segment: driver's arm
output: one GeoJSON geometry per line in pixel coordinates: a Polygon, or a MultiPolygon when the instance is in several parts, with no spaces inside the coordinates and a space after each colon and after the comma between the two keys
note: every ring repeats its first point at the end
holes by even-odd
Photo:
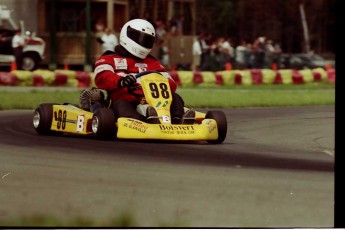
{"type": "Polygon", "coordinates": [[[112,58],[109,56],[101,56],[95,64],[94,75],[95,79],[95,84],[98,88],[106,90],[113,90],[119,88],[119,82],[122,77],[116,73],[114,67],[111,63],[112,63],[112,58]]]}

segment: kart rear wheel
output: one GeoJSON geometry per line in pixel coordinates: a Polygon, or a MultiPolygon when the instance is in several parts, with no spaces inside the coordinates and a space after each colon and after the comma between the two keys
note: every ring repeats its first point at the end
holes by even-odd
{"type": "Polygon", "coordinates": [[[33,119],[33,125],[37,133],[41,135],[47,135],[52,134],[55,132],[51,131],[51,127],[53,116],[53,105],[57,105],[56,104],[50,103],[45,103],[39,105],[34,112],[33,119]]]}
{"type": "Polygon", "coordinates": [[[113,139],[115,138],[116,130],[116,123],[115,116],[112,110],[107,108],[100,108],[95,111],[95,112],[92,119],[92,130],[94,134],[94,136],[98,139],[113,139]]]}
{"type": "Polygon", "coordinates": [[[208,143],[213,144],[218,144],[222,143],[225,139],[227,134],[227,120],[225,114],[221,111],[208,111],[205,117],[207,119],[214,119],[217,123],[218,135],[218,139],[214,140],[207,140],[208,143]]]}

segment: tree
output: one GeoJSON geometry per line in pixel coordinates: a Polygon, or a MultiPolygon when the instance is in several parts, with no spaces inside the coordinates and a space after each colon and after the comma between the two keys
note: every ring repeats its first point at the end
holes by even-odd
{"type": "Polygon", "coordinates": [[[303,30],[299,8],[299,4],[303,1],[305,7],[306,19],[308,25],[311,45],[311,49],[318,53],[335,53],[335,0],[243,0],[218,0],[214,1],[208,0],[196,0],[197,19],[196,24],[197,32],[209,32],[216,36],[223,36],[230,37],[236,44],[242,39],[252,41],[259,36],[265,36],[268,38],[280,43],[285,52],[303,52],[303,30]]]}

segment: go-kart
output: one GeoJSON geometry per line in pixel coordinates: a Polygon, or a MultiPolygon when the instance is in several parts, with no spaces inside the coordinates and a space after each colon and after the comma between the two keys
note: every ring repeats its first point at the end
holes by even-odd
{"type": "MultiPolygon", "coordinates": [[[[139,104],[137,110],[139,113],[146,106],[151,106],[155,108],[159,121],[157,124],[153,124],[127,117],[115,117],[113,110],[105,106],[99,106],[99,108],[89,111],[80,106],[68,103],[61,104],[51,103],[45,103],[41,104],[35,109],[33,117],[33,125],[38,134],[43,135],[48,135],[60,133],[93,136],[100,139],[139,139],[162,140],[184,141],[191,140],[206,141],[212,144],[218,144],[223,142],[226,137],[227,131],[227,122],[225,114],[221,111],[209,111],[206,113],[195,111],[195,116],[192,124],[172,124],[171,119],[170,108],[172,100],[172,95],[168,81],[164,76],[157,72],[151,71],[146,71],[136,75],[140,82],[142,88],[145,105],[139,104]]],[[[190,108],[184,107],[184,111],[190,108]]]]}

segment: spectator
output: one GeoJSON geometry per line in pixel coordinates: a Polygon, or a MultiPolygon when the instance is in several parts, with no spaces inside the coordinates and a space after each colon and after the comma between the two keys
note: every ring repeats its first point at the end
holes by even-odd
{"type": "Polygon", "coordinates": [[[282,51],[279,44],[274,44],[272,40],[268,40],[266,46],[266,57],[267,67],[272,67],[273,69],[273,64],[277,64],[276,65],[277,68],[280,64],[280,55],[282,51]]]}
{"type": "Polygon", "coordinates": [[[173,36],[177,36],[178,34],[177,28],[178,24],[178,20],[174,18],[173,17],[170,21],[170,34],[173,36]]]}
{"type": "Polygon", "coordinates": [[[247,48],[247,44],[245,40],[242,40],[238,46],[236,48],[236,59],[235,57],[236,64],[239,69],[247,68],[249,63],[248,56],[248,54],[249,52],[247,48]]]}
{"type": "Polygon", "coordinates": [[[265,57],[266,49],[265,42],[266,38],[262,36],[257,38],[253,45],[254,57],[254,68],[259,68],[261,69],[265,67],[265,57]]]}
{"type": "Polygon", "coordinates": [[[265,48],[266,54],[265,52],[265,57],[266,67],[271,67],[272,65],[275,54],[275,48],[274,48],[272,40],[267,40],[265,48]]]}
{"type": "Polygon", "coordinates": [[[211,71],[217,71],[221,69],[221,48],[218,44],[218,39],[214,39],[211,46],[210,65],[210,69],[207,70],[211,71]]]}
{"type": "Polygon", "coordinates": [[[21,30],[17,30],[14,37],[13,36],[12,43],[12,47],[15,58],[16,64],[17,69],[20,70],[22,69],[23,63],[23,49],[25,46],[25,41],[23,36],[21,30]]]}
{"type": "Polygon", "coordinates": [[[254,57],[253,44],[249,42],[246,44],[247,52],[245,54],[245,68],[252,68],[254,67],[255,55],[254,57]]]}
{"type": "Polygon", "coordinates": [[[212,34],[208,33],[207,33],[204,38],[204,42],[201,43],[203,44],[202,46],[203,52],[201,60],[201,70],[210,70],[211,68],[211,59],[212,41],[212,34]]]}
{"type": "Polygon", "coordinates": [[[180,16],[179,18],[172,18],[170,21],[170,34],[173,36],[178,36],[183,35],[183,30],[184,16],[180,16]]]}
{"type": "Polygon", "coordinates": [[[167,31],[166,31],[164,22],[162,20],[158,19],[156,22],[156,40],[157,44],[160,44],[160,41],[164,39],[164,37],[167,33],[167,31]]]}
{"type": "Polygon", "coordinates": [[[170,55],[169,48],[166,41],[164,40],[160,40],[159,47],[158,57],[159,59],[166,69],[169,69],[170,67],[170,55]]]}
{"type": "Polygon", "coordinates": [[[193,43],[192,50],[193,59],[192,70],[195,71],[199,71],[200,69],[201,63],[201,59],[203,51],[202,47],[203,45],[203,34],[201,33],[200,32],[198,36],[193,43]]]}
{"type": "Polygon", "coordinates": [[[107,51],[108,50],[114,50],[114,48],[117,44],[118,46],[118,40],[115,34],[113,34],[109,28],[105,28],[104,30],[104,34],[98,40],[102,45],[102,51],[103,53],[107,51]]]}
{"type": "Polygon", "coordinates": [[[98,17],[95,23],[94,28],[95,31],[97,35],[102,34],[105,28],[104,19],[100,17],[98,17]]]}
{"type": "Polygon", "coordinates": [[[223,66],[225,68],[226,63],[229,62],[233,64],[234,50],[230,43],[230,39],[225,39],[224,37],[220,37],[222,38],[219,38],[219,43],[221,54],[220,52],[221,57],[220,60],[220,64],[223,70],[223,66]]]}
{"type": "Polygon", "coordinates": [[[277,64],[277,68],[278,67],[280,66],[280,62],[282,51],[281,47],[279,43],[275,43],[274,45],[275,53],[273,60],[273,62],[277,64]]]}
{"type": "Polygon", "coordinates": [[[229,60],[231,63],[235,63],[235,50],[233,46],[230,38],[227,38],[227,40],[226,38],[223,46],[225,46],[229,51],[229,60]]]}
{"type": "Polygon", "coordinates": [[[177,35],[183,35],[183,27],[184,21],[185,19],[183,15],[181,15],[177,21],[177,35]]]}

